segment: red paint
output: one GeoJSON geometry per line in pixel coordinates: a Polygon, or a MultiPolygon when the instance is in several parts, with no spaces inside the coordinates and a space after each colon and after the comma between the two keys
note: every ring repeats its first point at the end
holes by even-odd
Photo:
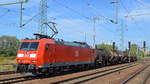
{"type": "Polygon", "coordinates": [[[62,63],[79,62],[86,62],[90,61],[88,62],[94,61],[94,54],[93,49],[89,48],[83,48],[74,46],[70,46],[62,44],[56,44],[54,40],[52,39],[42,39],[38,40],[23,40],[20,42],[39,42],[39,45],[37,50],[18,50],[18,54],[24,54],[24,57],[17,57],[17,63],[22,63],[35,64],[37,68],[41,66],[42,64],[51,63],[62,63]],[[36,54],[36,58],[30,58],[29,55],[32,54],[36,54]],[[46,45],[49,45],[49,49],[47,51],[46,49],[46,45]],[[35,60],[36,62],[34,63],[30,61],[35,60]],[[19,61],[20,60],[22,61],[19,61]]]}

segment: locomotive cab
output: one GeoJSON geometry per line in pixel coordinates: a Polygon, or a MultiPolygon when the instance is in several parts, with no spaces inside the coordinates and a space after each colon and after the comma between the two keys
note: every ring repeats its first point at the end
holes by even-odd
{"type": "Polygon", "coordinates": [[[17,62],[22,63],[33,63],[34,64],[36,62],[37,54],[39,43],[40,42],[22,42],[18,52],[17,59],[18,57],[17,62]],[[20,59],[23,58],[25,60],[25,59],[29,61],[23,61],[20,59]]]}
{"type": "Polygon", "coordinates": [[[54,44],[54,40],[52,39],[38,39],[36,40],[22,40],[21,43],[20,48],[18,50],[17,58],[16,60],[18,64],[17,68],[17,72],[21,72],[19,73],[26,72],[33,72],[31,73],[37,72],[37,70],[36,72],[37,68],[41,68],[42,64],[46,61],[40,59],[44,59],[45,55],[47,55],[51,53],[52,52],[47,52],[49,49],[51,44],[52,45],[54,44]]]}

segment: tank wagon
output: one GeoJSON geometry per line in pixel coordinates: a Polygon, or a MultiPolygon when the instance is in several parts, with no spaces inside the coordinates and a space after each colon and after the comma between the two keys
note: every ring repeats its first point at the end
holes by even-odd
{"type": "MultiPolygon", "coordinates": [[[[103,49],[94,49],[84,42],[75,42],[77,41],[72,42],[68,42],[61,40],[56,40],[47,36],[36,34],[39,37],[36,39],[26,39],[21,41],[21,44],[19,49],[18,52],[16,60],[17,62],[17,72],[22,73],[30,73],[35,74],[46,73],[50,73],[58,71],[62,71],[65,69],[78,69],[78,70],[82,69],[86,69],[92,67],[98,67],[113,64],[125,63],[129,58],[128,54],[126,60],[124,55],[122,54],[115,53],[115,56],[113,56],[111,51],[107,51],[103,49]]],[[[135,55],[133,58],[136,57],[135,55]]],[[[133,61],[135,61],[134,59],[133,61]]]]}

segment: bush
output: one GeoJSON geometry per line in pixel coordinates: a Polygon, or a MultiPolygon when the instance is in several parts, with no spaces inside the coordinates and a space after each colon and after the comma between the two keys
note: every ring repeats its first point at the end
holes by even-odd
{"type": "Polygon", "coordinates": [[[0,56],[16,56],[18,47],[19,41],[16,37],[6,36],[1,36],[0,39],[0,56]]]}

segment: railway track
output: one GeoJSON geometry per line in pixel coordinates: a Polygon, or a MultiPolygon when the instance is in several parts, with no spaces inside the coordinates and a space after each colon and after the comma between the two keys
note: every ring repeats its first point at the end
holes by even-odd
{"type": "Polygon", "coordinates": [[[0,80],[0,84],[7,84],[14,83],[23,82],[24,81],[37,79],[37,77],[35,76],[23,76],[21,77],[17,77],[13,78],[5,79],[0,80]]]}
{"type": "MultiPolygon", "coordinates": [[[[150,64],[147,65],[143,68],[138,71],[130,76],[126,79],[121,82],[121,84],[126,84],[138,75],[150,66],[150,64]]],[[[145,84],[150,75],[150,72],[149,74],[145,76],[143,82],[142,80],[141,84],[145,84]]]]}
{"type": "Polygon", "coordinates": [[[17,73],[15,71],[16,64],[0,64],[0,75],[4,75],[13,74],[17,73]],[[5,72],[4,73],[4,71],[5,71],[5,72]]]}
{"type": "Polygon", "coordinates": [[[141,84],[146,84],[150,76],[150,71],[145,77],[143,81],[142,80],[141,84]]]}
{"type": "Polygon", "coordinates": [[[17,73],[14,71],[7,71],[5,72],[0,72],[0,75],[4,75],[13,74],[17,73]]]}
{"type": "MultiPolygon", "coordinates": [[[[51,84],[55,84],[62,83],[72,81],[78,79],[85,78],[83,77],[88,77],[92,75],[98,75],[94,77],[93,78],[93,79],[98,77],[102,76],[115,72],[125,69],[130,68],[128,67],[132,67],[137,65],[139,64],[126,64],[128,65],[124,65],[113,68],[106,70],[100,71],[93,73],[80,76],[72,78],[66,80],[58,81],[51,84]],[[100,74],[101,73],[103,74],[100,74]]],[[[58,75],[54,75],[52,76],[46,76],[48,77],[44,76],[25,76],[17,77],[13,78],[3,79],[0,80],[0,84],[4,84],[15,83],[27,81],[32,80],[40,79],[52,77],[56,76],[60,76],[58,75]]],[[[84,80],[83,80],[79,82],[76,83],[78,83],[90,80],[88,79],[84,80]]]]}
{"type": "Polygon", "coordinates": [[[62,83],[67,84],[77,84],[84,83],[97,78],[105,76],[112,73],[121,71],[122,70],[127,69],[134,66],[137,66],[139,64],[129,64],[124,66],[123,66],[110,69],[96,72],[88,74],[86,74],[84,75],[71,78],[59,81],[50,83],[51,84],[64,84],[62,83]]]}

